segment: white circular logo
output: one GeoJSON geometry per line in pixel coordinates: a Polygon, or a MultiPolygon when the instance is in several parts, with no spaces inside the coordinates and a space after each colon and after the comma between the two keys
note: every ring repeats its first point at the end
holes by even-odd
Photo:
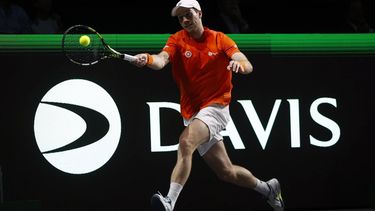
{"type": "Polygon", "coordinates": [[[186,51],[185,54],[186,57],[189,58],[192,56],[192,52],[190,51],[186,51]]]}
{"type": "Polygon", "coordinates": [[[79,79],[74,79],[61,82],[48,91],[42,99],[36,111],[34,122],[34,131],[37,144],[43,155],[51,165],[64,172],[74,174],[83,174],[92,172],[103,166],[113,155],[118,145],[121,134],[121,121],[118,109],[112,97],[100,86],[90,81],[79,79]]]}

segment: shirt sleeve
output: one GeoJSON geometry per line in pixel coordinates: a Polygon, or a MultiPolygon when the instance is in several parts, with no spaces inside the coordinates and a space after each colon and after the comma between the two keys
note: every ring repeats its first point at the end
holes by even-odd
{"type": "Polygon", "coordinates": [[[237,44],[228,36],[223,33],[220,33],[218,34],[222,49],[228,57],[229,58],[231,58],[233,54],[241,51],[238,48],[237,44]]]}
{"type": "Polygon", "coordinates": [[[168,38],[168,39],[165,46],[164,46],[162,50],[168,53],[169,55],[170,61],[174,61],[173,60],[175,56],[174,56],[177,51],[177,43],[176,34],[172,35],[168,38]]]}

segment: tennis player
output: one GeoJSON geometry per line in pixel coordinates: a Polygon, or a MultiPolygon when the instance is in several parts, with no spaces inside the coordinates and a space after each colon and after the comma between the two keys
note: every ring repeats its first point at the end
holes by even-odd
{"type": "Polygon", "coordinates": [[[192,160],[193,152],[198,151],[205,161],[217,175],[221,179],[239,186],[252,189],[263,195],[275,210],[284,210],[279,181],[275,178],[265,182],[257,178],[248,170],[232,163],[226,151],[220,131],[224,130],[230,118],[229,105],[231,101],[232,80],[232,73],[249,74],[254,70],[247,58],[239,49],[234,41],[226,35],[203,26],[202,21],[202,12],[199,3],[195,0],[180,0],[172,10],[171,15],[177,17],[182,29],[169,37],[166,44],[160,53],[151,55],[146,53],[136,55],[137,59],[133,64],[139,67],[147,67],[157,70],[164,68],[169,62],[171,63],[173,76],[179,88],[181,112],[186,128],[180,134],[177,161],[171,175],[169,192],[165,197],[159,193],[154,194],[151,199],[151,206],[154,211],[172,211],[175,206],[177,199],[189,176],[192,166],[192,160]]]}

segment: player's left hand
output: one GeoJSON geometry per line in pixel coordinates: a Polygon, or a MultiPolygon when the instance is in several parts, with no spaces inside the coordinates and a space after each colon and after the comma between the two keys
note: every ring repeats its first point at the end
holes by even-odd
{"type": "Polygon", "coordinates": [[[231,60],[229,63],[228,67],[227,65],[227,70],[230,71],[232,71],[236,73],[242,73],[244,72],[244,68],[240,62],[239,61],[231,60]]]}

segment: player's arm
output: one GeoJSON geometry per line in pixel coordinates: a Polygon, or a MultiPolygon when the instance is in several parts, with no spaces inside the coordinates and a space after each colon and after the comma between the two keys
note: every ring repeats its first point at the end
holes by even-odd
{"type": "Polygon", "coordinates": [[[150,68],[155,70],[159,70],[165,67],[169,62],[169,55],[167,52],[163,51],[162,51],[158,54],[152,54],[144,53],[136,55],[135,56],[139,59],[135,61],[134,60],[133,64],[139,67],[143,67],[146,66],[150,68]]]}
{"type": "Polygon", "coordinates": [[[230,61],[228,67],[227,65],[227,69],[232,71],[236,73],[247,74],[251,73],[253,71],[253,67],[252,65],[247,58],[242,52],[235,52],[231,57],[232,60],[230,61]]]}

